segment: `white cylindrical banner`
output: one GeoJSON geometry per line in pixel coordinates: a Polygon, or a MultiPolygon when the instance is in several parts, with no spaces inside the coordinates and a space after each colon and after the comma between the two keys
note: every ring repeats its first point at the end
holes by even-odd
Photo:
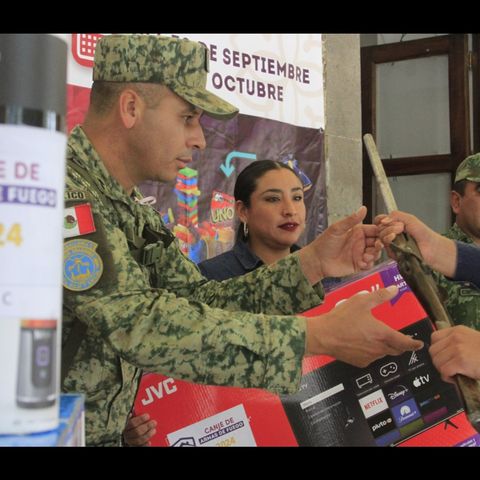
{"type": "Polygon", "coordinates": [[[0,35],[0,313],[0,434],[30,433],[53,429],[58,426],[59,404],[59,382],[62,306],[63,199],[65,167],[66,137],[64,131],[64,116],[66,69],[66,46],[64,42],[48,35],[0,35]]]}

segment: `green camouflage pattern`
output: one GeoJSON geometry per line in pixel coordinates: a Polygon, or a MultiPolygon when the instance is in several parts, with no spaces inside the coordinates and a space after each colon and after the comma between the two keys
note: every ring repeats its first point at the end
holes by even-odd
{"type": "Polygon", "coordinates": [[[233,118],[238,112],[237,108],[206,89],[209,55],[208,49],[202,44],[189,40],[156,35],[108,35],[101,38],[97,44],[95,51],[93,81],[130,82],[159,83],[168,87],[183,99],[202,110],[210,116],[221,120],[233,118]]]}
{"type": "Polygon", "coordinates": [[[457,168],[455,178],[455,183],[463,180],[467,180],[475,182],[480,182],[480,153],[477,153],[468,157],[460,163],[460,164],[457,168]]]}
{"type": "MultiPolygon", "coordinates": [[[[82,237],[98,243],[97,252],[102,256],[104,271],[101,280],[89,290],[77,292],[64,289],[63,330],[64,344],[74,321],[80,320],[88,326],[86,335],[62,386],[64,392],[81,392],[86,394],[86,442],[91,445],[117,445],[133,402],[141,369],[199,383],[265,388],[278,393],[292,393],[297,390],[301,376],[301,363],[305,348],[305,318],[285,315],[302,312],[322,302],[324,293],[320,282],[313,288],[302,274],[297,254],[292,255],[272,266],[262,267],[247,275],[222,282],[208,281],[201,275],[196,265],[181,253],[177,241],[155,243],[157,261],[149,267],[137,263],[132,254],[132,244],[147,224],[168,239],[172,234],[164,227],[158,214],[152,207],[133,201],[141,195],[136,189],[130,197],[109,174],[81,128],[77,125],[70,134],[67,157],[66,199],[79,197],[78,191],[84,192],[91,201],[97,232],[82,237]],[[86,170],[91,179],[85,178],[71,167],[72,162],[86,170]],[[95,180],[95,187],[88,183],[95,180]]],[[[73,200],[67,200],[66,205],[71,207],[73,200]]]]}
{"type": "MultiPolygon", "coordinates": [[[[440,287],[445,291],[446,296],[445,305],[454,323],[458,325],[464,325],[475,329],[480,330],[480,290],[473,283],[462,281],[452,281],[437,273],[436,272],[435,277],[440,287]]],[[[472,239],[465,234],[456,223],[443,235],[448,238],[472,244],[472,239]]]]}

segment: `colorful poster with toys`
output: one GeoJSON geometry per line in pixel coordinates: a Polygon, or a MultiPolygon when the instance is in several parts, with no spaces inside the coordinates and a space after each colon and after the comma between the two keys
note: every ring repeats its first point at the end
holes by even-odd
{"type": "MultiPolygon", "coordinates": [[[[139,186],[142,194],[157,199],[153,205],[165,223],[177,236],[182,251],[197,263],[232,248],[235,240],[232,210],[217,208],[211,200],[214,191],[226,197],[233,195],[235,181],[240,171],[253,161],[264,159],[283,161],[297,172],[305,186],[305,202],[307,210],[306,229],[299,242],[300,246],[314,239],[326,226],[326,211],[324,157],[324,108],[322,46],[322,36],[318,34],[241,34],[176,34],[205,44],[209,50],[209,73],[206,88],[239,107],[240,114],[226,123],[203,115],[201,120],[207,145],[205,149],[193,151],[193,162],[178,175],[175,193],[170,186],[148,181],[139,186]]],[[[82,123],[88,108],[94,55],[97,43],[105,34],[84,33],[80,34],[57,34],[69,44],[67,99],[67,131],[82,123]]]]}

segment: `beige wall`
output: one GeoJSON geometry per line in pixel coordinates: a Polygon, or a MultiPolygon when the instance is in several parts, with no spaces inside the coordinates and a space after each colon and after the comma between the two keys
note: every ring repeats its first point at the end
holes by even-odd
{"type": "Polygon", "coordinates": [[[361,100],[360,77],[360,35],[356,34],[322,34],[324,61],[325,125],[326,192],[329,224],[357,210],[362,204],[362,154],[361,131],[361,100]]]}

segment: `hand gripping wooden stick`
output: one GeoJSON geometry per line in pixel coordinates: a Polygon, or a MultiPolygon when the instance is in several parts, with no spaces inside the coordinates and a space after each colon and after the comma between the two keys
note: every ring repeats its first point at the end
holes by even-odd
{"type": "MultiPolygon", "coordinates": [[[[435,281],[428,266],[423,262],[423,258],[414,239],[406,233],[397,236],[391,245],[391,249],[394,254],[400,272],[424,308],[437,329],[446,328],[454,325],[442,301],[435,281]]],[[[480,382],[460,374],[454,377],[462,397],[468,418],[476,430],[480,433],[480,382]]],[[[371,134],[365,134],[363,138],[370,160],[371,165],[384,202],[388,213],[398,209],[374,141],[371,134]]]]}

